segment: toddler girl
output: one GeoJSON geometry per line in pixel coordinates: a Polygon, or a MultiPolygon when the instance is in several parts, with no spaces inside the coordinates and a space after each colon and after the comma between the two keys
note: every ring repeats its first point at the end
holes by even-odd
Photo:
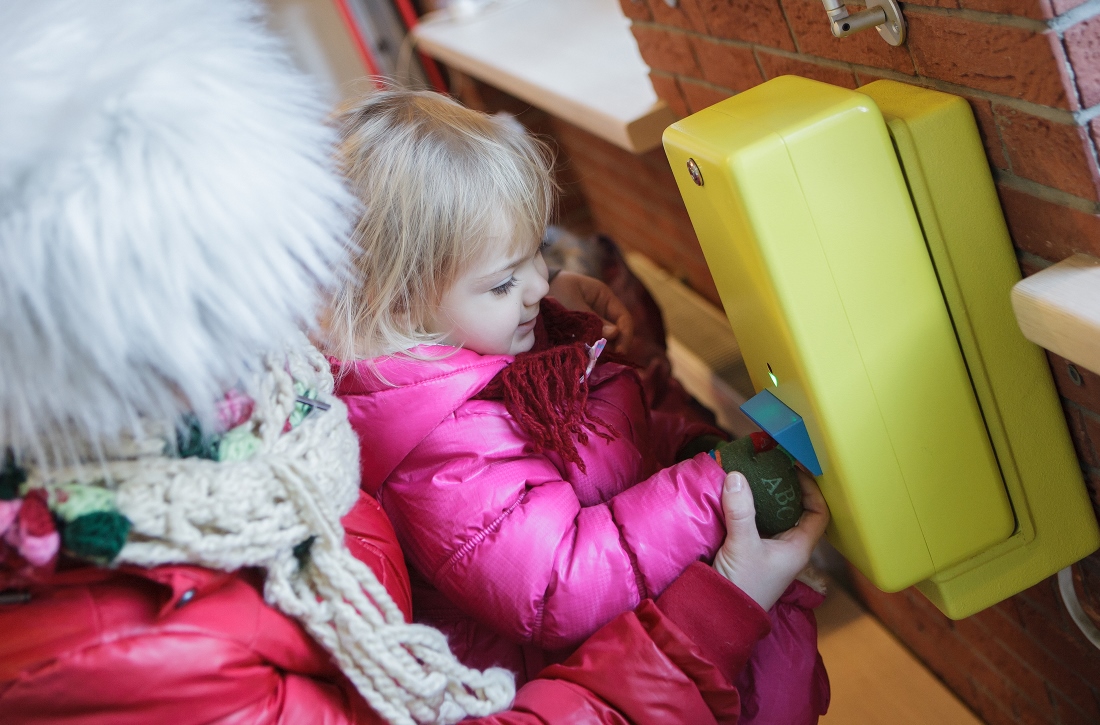
{"type": "MultiPolygon", "coordinates": [[[[600,347],[601,320],[593,314],[568,311],[551,299],[540,243],[554,201],[548,152],[513,123],[474,112],[436,94],[385,90],[370,96],[345,115],[343,151],[348,178],[364,209],[355,229],[354,280],[334,300],[330,324],[339,390],[362,444],[362,485],[389,513],[411,568],[415,617],[447,631],[454,652],[468,664],[509,666],[523,681],[562,657],[613,617],[660,593],[690,564],[713,559],[727,537],[723,503],[724,470],[705,452],[677,463],[676,452],[713,428],[649,409],[636,371],[600,347]]],[[[767,610],[788,589],[771,617],[780,619],[786,659],[803,662],[802,672],[792,665],[785,677],[811,680],[797,700],[817,699],[805,709],[822,708],[823,672],[816,664],[816,632],[809,609],[816,595],[800,584],[787,588],[803,561],[754,573],[766,594],[729,577],[767,610]]],[[[812,524],[788,533],[790,539],[819,537],[826,513],[813,493],[812,524]]]]}

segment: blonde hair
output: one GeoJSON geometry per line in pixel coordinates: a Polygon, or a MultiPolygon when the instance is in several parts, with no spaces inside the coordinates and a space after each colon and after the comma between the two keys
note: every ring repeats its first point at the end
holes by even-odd
{"type": "Polygon", "coordinates": [[[490,116],[464,107],[448,97],[428,91],[382,90],[365,97],[340,114],[342,163],[350,185],[363,207],[353,230],[352,279],[334,296],[328,328],[334,352],[344,359],[373,357],[439,341],[439,336],[425,332],[423,326],[451,284],[489,249],[488,239],[499,239],[502,220],[515,251],[540,242],[552,210],[556,188],[551,177],[552,155],[544,143],[528,135],[514,119],[490,116]]]}

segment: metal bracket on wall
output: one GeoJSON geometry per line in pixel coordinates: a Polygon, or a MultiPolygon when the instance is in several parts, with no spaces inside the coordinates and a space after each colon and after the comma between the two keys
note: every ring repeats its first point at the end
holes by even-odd
{"type": "Polygon", "coordinates": [[[897,0],[867,0],[867,8],[851,15],[841,0],[821,0],[831,21],[831,33],[839,39],[874,26],[882,38],[891,45],[898,46],[904,44],[906,37],[906,24],[897,0]]]}

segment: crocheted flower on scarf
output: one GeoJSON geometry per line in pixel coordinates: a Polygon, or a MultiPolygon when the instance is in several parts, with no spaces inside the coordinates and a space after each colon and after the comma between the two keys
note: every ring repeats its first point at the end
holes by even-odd
{"type": "MultiPolygon", "coordinates": [[[[125,544],[132,527],[131,521],[118,510],[115,493],[100,480],[89,483],[73,481],[45,488],[26,488],[27,472],[17,464],[11,451],[6,451],[0,471],[0,561],[31,579],[53,571],[60,553],[102,565],[113,562],[125,544]]],[[[174,452],[165,441],[164,450],[180,458],[198,457],[221,462],[246,460],[258,452],[263,444],[257,432],[259,421],[253,419],[256,403],[243,392],[233,389],[217,405],[217,427],[213,433],[204,432],[195,416],[187,416],[178,427],[174,452]]],[[[329,407],[317,400],[317,390],[295,379],[294,388],[298,398],[282,429],[284,433],[294,429],[315,409],[329,407]]]]}

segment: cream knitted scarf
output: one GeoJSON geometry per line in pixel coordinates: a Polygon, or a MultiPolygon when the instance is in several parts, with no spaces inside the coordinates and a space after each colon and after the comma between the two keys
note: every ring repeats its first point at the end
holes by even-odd
{"type": "Polygon", "coordinates": [[[296,620],[332,654],[338,665],[371,706],[391,724],[453,723],[469,715],[483,716],[509,707],[515,693],[513,675],[498,667],[480,673],[457,662],[442,633],[430,627],[405,623],[401,612],[369,568],[348,552],[340,520],[358,497],[358,442],[350,427],[345,406],[332,395],[333,381],[326,359],[304,341],[293,353],[268,356],[252,392],[256,404],[251,419],[259,449],[245,460],[222,462],[165,456],[165,437],[150,436],[110,455],[106,463],[31,473],[24,488],[58,489],[75,481],[114,492],[117,508],[132,524],[127,541],[115,561],[145,566],[186,563],[229,571],[250,565],[266,569],[265,601],[296,620]],[[292,430],[285,430],[298,398],[295,381],[314,389],[327,410],[314,410],[292,430]]]}

